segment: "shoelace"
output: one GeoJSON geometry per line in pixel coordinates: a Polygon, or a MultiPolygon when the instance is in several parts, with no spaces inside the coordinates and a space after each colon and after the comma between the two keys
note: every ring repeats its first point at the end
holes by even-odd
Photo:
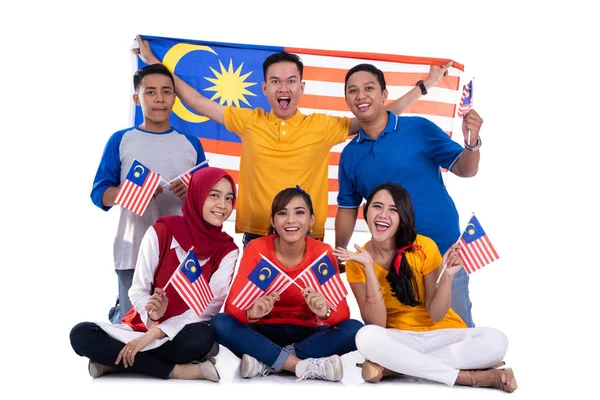
{"type": "Polygon", "coordinates": [[[266,365],[262,363],[257,360],[255,360],[255,362],[258,366],[259,370],[255,373],[251,375],[254,377],[261,376],[266,376],[270,374],[271,373],[271,369],[266,365]]]}
{"type": "Polygon", "coordinates": [[[326,360],[324,359],[311,359],[309,364],[304,372],[301,377],[296,380],[298,382],[307,379],[311,379],[315,378],[320,379],[327,380],[325,366],[324,364],[326,360]]]}

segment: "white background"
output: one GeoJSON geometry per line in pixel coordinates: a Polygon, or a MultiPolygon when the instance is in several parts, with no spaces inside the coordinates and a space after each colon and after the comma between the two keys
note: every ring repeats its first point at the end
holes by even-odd
{"type": "MultiPolygon", "coordinates": [[[[113,132],[130,126],[132,60],[129,50],[135,34],[306,48],[361,51],[450,58],[467,65],[465,73],[475,77],[475,107],[484,119],[482,157],[479,174],[474,178],[447,181],[463,220],[475,211],[502,258],[471,277],[474,323],[499,328],[511,339],[505,361],[514,369],[520,388],[511,396],[525,398],[553,395],[593,397],[598,357],[598,335],[591,327],[597,323],[598,231],[596,156],[599,130],[596,119],[598,107],[598,14],[582,1],[515,1],[489,2],[463,1],[307,1],[204,2],[162,1],[145,0],[89,2],[7,2],[0,6],[0,107],[2,118],[0,164],[4,179],[0,206],[3,211],[1,249],[2,292],[1,333],[3,341],[0,394],[5,398],[51,395],[91,398],[145,396],[247,395],[253,397],[306,397],[320,395],[359,398],[366,396],[418,396],[424,398],[474,398],[505,395],[495,390],[456,388],[397,380],[376,385],[363,384],[353,362],[361,359],[355,353],[344,357],[345,378],[342,384],[315,382],[294,383],[292,377],[273,377],[240,381],[237,359],[225,349],[219,356],[220,384],[114,377],[92,380],[87,373],[87,361],[73,353],[67,338],[72,325],[85,320],[104,320],[116,294],[116,277],[112,268],[112,243],[116,229],[116,210],[105,214],[92,204],[88,194],[105,143],[113,132]],[[265,384],[286,382],[267,392],[265,384]]],[[[360,317],[351,295],[353,317],[360,317]]],[[[355,235],[353,241],[363,244],[364,236],[355,235]]],[[[326,242],[333,243],[333,232],[327,232],[326,242]]]]}

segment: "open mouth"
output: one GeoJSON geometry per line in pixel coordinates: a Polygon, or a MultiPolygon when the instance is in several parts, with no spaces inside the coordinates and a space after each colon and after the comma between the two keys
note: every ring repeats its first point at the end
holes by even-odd
{"type": "Polygon", "coordinates": [[[212,214],[220,218],[222,218],[226,215],[224,213],[216,211],[213,211],[212,214]]]}
{"type": "Polygon", "coordinates": [[[358,110],[361,112],[367,111],[370,107],[370,104],[364,103],[362,104],[357,105],[358,110]]]}
{"type": "Polygon", "coordinates": [[[390,224],[383,222],[375,222],[375,227],[378,232],[385,232],[390,226],[390,224]]]}
{"type": "Polygon", "coordinates": [[[287,232],[294,233],[300,230],[298,229],[300,228],[296,227],[294,228],[290,227],[289,228],[285,228],[286,233],[287,232]]]}
{"type": "Polygon", "coordinates": [[[281,108],[286,109],[289,107],[290,102],[291,98],[288,96],[281,96],[277,98],[278,103],[281,108]]]}

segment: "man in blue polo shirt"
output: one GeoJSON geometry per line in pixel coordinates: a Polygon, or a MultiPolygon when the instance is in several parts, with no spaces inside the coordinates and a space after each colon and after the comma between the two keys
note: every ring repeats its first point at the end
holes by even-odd
{"type": "MultiPolygon", "coordinates": [[[[385,182],[391,182],[401,185],[410,193],[415,213],[417,233],[434,239],[442,255],[459,237],[459,218],[454,202],[445,188],[440,169],[442,167],[461,177],[471,177],[477,173],[480,158],[479,149],[481,143],[479,132],[483,121],[475,111],[471,110],[464,118],[462,128],[465,139],[465,148],[455,142],[441,129],[424,117],[399,117],[385,109],[387,93],[383,72],[370,64],[360,64],[349,70],[345,80],[345,93],[347,105],[360,123],[361,127],[359,133],[342,151],[339,168],[339,178],[338,211],[335,224],[336,247],[346,248],[353,233],[359,206],[375,186],[385,182]]],[[[473,327],[468,287],[468,276],[464,269],[455,275],[453,282],[451,308],[457,312],[469,327],[473,327]]]]}

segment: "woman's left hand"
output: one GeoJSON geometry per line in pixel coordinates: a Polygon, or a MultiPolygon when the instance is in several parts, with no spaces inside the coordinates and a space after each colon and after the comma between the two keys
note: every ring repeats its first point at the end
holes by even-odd
{"type": "Polygon", "coordinates": [[[124,346],[119,353],[115,363],[117,365],[122,361],[125,368],[133,365],[137,353],[144,348],[154,340],[154,333],[152,329],[142,336],[131,341],[124,346]]]}
{"type": "Polygon", "coordinates": [[[321,293],[315,291],[309,287],[302,290],[302,292],[304,299],[309,308],[317,317],[322,318],[327,315],[328,308],[327,303],[325,299],[321,293]]]}
{"type": "Polygon", "coordinates": [[[458,244],[449,248],[443,257],[443,266],[445,263],[446,267],[445,274],[452,278],[463,266],[463,262],[458,253],[458,244]]]}
{"type": "Polygon", "coordinates": [[[358,245],[354,243],[354,246],[358,253],[354,253],[346,249],[339,247],[333,250],[333,254],[338,260],[343,261],[354,261],[363,265],[364,266],[373,265],[373,261],[372,257],[369,252],[358,245]]]}

